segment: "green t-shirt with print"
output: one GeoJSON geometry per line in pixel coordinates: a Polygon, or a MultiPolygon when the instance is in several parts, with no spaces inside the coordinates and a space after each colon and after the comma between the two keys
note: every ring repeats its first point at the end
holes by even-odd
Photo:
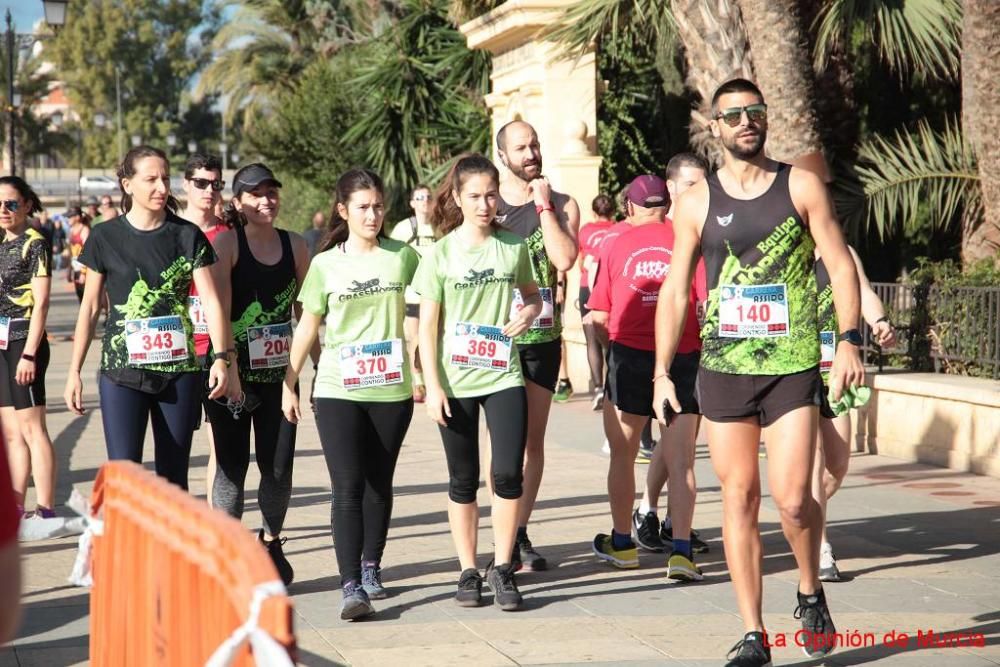
{"type": "Polygon", "coordinates": [[[439,319],[439,376],[446,395],[455,398],[488,395],[510,387],[524,386],[518,356],[513,341],[507,341],[510,345],[509,359],[499,361],[504,367],[500,370],[462,365],[467,350],[459,348],[473,341],[465,335],[470,329],[462,324],[476,325],[489,333],[479,340],[482,345],[489,346],[491,337],[508,322],[513,296],[512,287],[533,283],[532,271],[527,247],[523,240],[511,232],[497,231],[488,240],[477,246],[468,246],[457,233],[453,232],[441,239],[426,252],[414,279],[414,289],[424,298],[441,304],[439,319]]]}
{"type": "Polygon", "coordinates": [[[387,402],[402,401],[412,396],[411,372],[404,340],[403,326],[405,309],[404,290],[412,281],[419,262],[418,254],[403,242],[382,238],[377,251],[362,255],[346,255],[341,244],[314,257],[298,296],[304,310],[326,318],[326,331],[313,395],[318,398],[335,398],[360,401],[387,402]]]}

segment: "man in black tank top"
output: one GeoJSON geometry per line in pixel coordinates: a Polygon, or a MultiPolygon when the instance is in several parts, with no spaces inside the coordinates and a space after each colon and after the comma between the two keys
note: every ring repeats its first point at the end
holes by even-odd
{"type": "MultiPolygon", "coordinates": [[[[528,571],[547,569],[547,562],[533,548],[527,536],[527,526],[541,482],[544,463],[544,440],[549,412],[558,379],[562,350],[561,329],[561,310],[556,300],[560,272],[570,271],[576,260],[578,249],[579,208],[573,197],[553,191],[542,173],[542,158],[537,134],[530,124],[514,120],[500,128],[497,135],[498,156],[506,168],[501,178],[497,221],[507,229],[523,238],[528,245],[533,275],[543,298],[543,310],[530,329],[516,339],[526,389],[528,406],[528,430],[525,453],[523,491],[518,509],[518,532],[514,555],[515,567],[519,562],[528,571]]],[[[484,466],[489,467],[489,447],[484,466]]]]}
{"type": "Polygon", "coordinates": [[[826,187],[816,174],[768,159],[764,152],[768,112],[759,88],[749,81],[737,79],[722,84],[713,96],[711,129],[723,146],[723,168],[682,195],[677,204],[672,270],[659,295],[656,327],[657,357],[654,373],[654,408],[662,423],[665,404],[680,412],[669,370],[683,327],[692,276],[699,255],[705,259],[709,295],[702,332],[703,348],[698,380],[699,403],[705,416],[711,457],[722,487],[724,506],[724,541],[726,557],[747,634],[732,650],[731,667],[754,667],[770,664],[770,651],[764,640],[762,615],[761,548],[758,525],[760,493],[758,448],[762,433],[766,445],[770,492],[779,510],[782,527],[799,567],[799,590],[795,617],[801,619],[804,650],[812,658],[832,651],[835,630],[818,577],[821,511],[809,491],[820,389],[816,291],[812,252],[818,247],[829,269],[841,335],[831,373],[831,391],[837,400],[845,386],[862,384],[865,376],[858,352],[858,276],[840,231],[826,187]]]}

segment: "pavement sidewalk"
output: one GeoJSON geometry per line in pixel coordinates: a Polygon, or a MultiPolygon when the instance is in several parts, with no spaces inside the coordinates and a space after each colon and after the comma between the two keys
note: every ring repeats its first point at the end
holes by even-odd
{"type": "MultiPolygon", "coordinates": [[[[394,515],[382,573],[393,597],[376,603],[377,619],[353,624],[339,621],[339,579],[330,537],[330,485],[311,414],[300,427],[293,496],[285,531],[285,551],[297,572],[292,585],[301,662],[307,665],[480,665],[542,664],[719,665],[742,631],[720,541],[721,499],[704,444],[699,444],[696,468],[700,488],[695,524],[712,549],[697,560],[707,575],[703,583],[679,586],[666,579],[665,555],[642,553],[640,570],[618,571],[598,562],[589,552],[593,534],[610,530],[605,481],[608,459],[600,453],[602,437],[599,415],[591,411],[589,396],[553,406],[547,445],[546,472],[529,535],[552,565],[551,571],[518,575],[526,609],[508,614],[491,607],[460,609],[451,600],[459,571],[446,518],[447,473],[438,433],[418,406],[397,469],[394,515]]],[[[766,496],[760,512],[766,562],[764,613],[771,635],[786,634],[789,647],[774,649],[775,664],[855,664],[983,666],[1000,663],[1000,480],[856,453],[844,487],[831,503],[829,531],[847,582],[825,585],[837,630],[865,640],[870,632],[874,646],[841,648],[823,663],[806,660],[794,644],[796,571],[772,502],[766,496]],[[920,647],[917,630],[982,634],[984,647],[920,647]],[[886,646],[884,636],[890,632],[910,634],[910,640],[886,646]]],[[[65,583],[76,551],[74,538],[24,544],[24,619],[17,639],[0,653],[0,666],[87,664],[89,591],[65,583]]],[[[59,505],[65,502],[73,486],[88,494],[105,453],[95,389],[97,350],[93,348],[84,374],[89,410],[81,419],[67,413],[61,399],[71,347],[63,338],[72,331],[76,299],[57,287],[51,316],[52,362],[48,375],[51,432],[58,453],[59,505]]],[[[204,496],[207,444],[201,432],[195,438],[190,479],[192,493],[204,496]]],[[[244,525],[257,528],[256,471],[251,465],[244,525]]],[[[487,505],[480,535],[481,567],[490,559],[491,535],[487,505]]],[[[637,480],[642,483],[646,467],[636,466],[637,480]]]]}

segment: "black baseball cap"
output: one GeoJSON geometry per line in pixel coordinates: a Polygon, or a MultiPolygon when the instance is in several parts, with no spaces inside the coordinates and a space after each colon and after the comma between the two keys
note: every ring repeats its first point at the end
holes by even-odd
{"type": "Polygon", "coordinates": [[[236,172],[232,186],[232,191],[234,196],[238,196],[244,192],[252,190],[258,186],[265,183],[272,183],[281,189],[282,184],[268,167],[261,163],[253,163],[243,167],[236,172]]]}

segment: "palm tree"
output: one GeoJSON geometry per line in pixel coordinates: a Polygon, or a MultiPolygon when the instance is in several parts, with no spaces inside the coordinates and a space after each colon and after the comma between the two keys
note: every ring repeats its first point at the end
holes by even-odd
{"type": "Polygon", "coordinates": [[[964,0],[962,34],[963,130],[977,156],[984,215],[980,224],[963,235],[963,261],[968,262],[991,257],[1000,261],[1000,142],[996,140],[1000,113],[1000,44],[995,30],[1000,23],[1000,4],[994,0],[964,0]]]}
{"type": "MultiPolygon", "coordinates": [[[[24,174],[28,155],[52,153],[54,149],[63,145],[63,136],[48,130],[48,119],[38,119],[31,111],[47,94],[53,80],[51,74],[42,71],[42,62],[33,50],[16,50],[13,55],[15,88],[21,99],[21,105],[15,110],[16,118],[15,157],[9,154],[9,139],[11,131],[11,114],[3,113],[3,165],[16,164],[18,174],[24,174]]],[[[0,62],[7,63],[7,41],[0,39],[0,62]]],[[[7,67],[0,68],[0,89],[7,91],[7,67]]]]}

